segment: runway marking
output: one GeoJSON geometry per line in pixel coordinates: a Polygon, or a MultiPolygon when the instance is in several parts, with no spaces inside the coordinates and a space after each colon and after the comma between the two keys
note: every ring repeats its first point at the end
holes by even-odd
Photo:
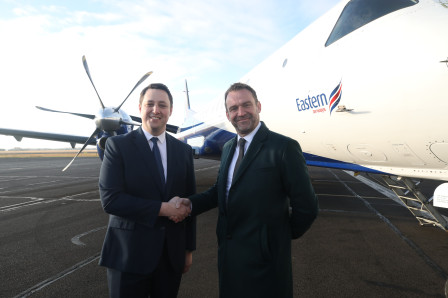
{"type": "MultiPolygon", "coordinates": [[[[355,196],[351,195],[332,194],[319,193],[315,195],[321,196],[336,197],[343,197],[352,198],[356,198],[355,196]]],[[[374,196],[369,196],[364,198],[375,199],[383,200],[386,198],[374,196]]]]}
{"type": "Polygon", "coordinates": [[[29,201],[16,204],[5,206],[0,207],[0,211],[2,212],[6,212],[22,208],[23,207],[35,205],[39,204],[44,203],[45,199],[41,198],[29,197],[16,197],[0,196],[0,199],[4,198],[8,199],[9,198],[18,199],[16,198],[23,199],[27,199],[32,201],[29,201]]]}
{"type": "Polygon", "coordinates": [[[364,214],[367,212],[354,211],[350,211],[338,209],[319,209],[319,212],[326,212],[339,213],[356,214],[364,214]]]}
{"type": "MultiPolygon", "coordinates": [[[[13,182],[20,181],[26,180],[31,178],[16,177],[18,178],[8,179],[4,179],[0,180],[0,182],[8,182],[15,181],[13,182]]],[[[7,177],[10,178],[12,177],[7,177]]]]}
{"type": "Polygon", "coordinates": [[[18,176],[4,175],[0,175],[0,178],[7,179],[9,179],[7,181],[13,180],[14,178],[17,179],[16,181],[24,179],[42,178],[61,179],[69,180],[78,179],[98,179],[98,176],[81,176],[83,177],[75,176],[53,176],[55,175],[49,176],[18,176]]]}
{"type": "Polygon", "coordinates": [[[405,207],[404,203],[397,197],[393,191],[369,179],[363,176],[359,175],[355,176],[351,174],[354,173],[349,171],[344,170],[344,173],[345,172],[353,177],[358,180],[374,189],[382,194],[388,198],[393,200],[397,203],[405,207]]]}
{"type": "Polygon", "coordinates": [[[33,206],[41,204],[45,204],[62,201],[88,202],[96,202],[101,200],[99,199],[80,199],[76,198],[76,197],[99,192],[96,189],[95,191],[81,193],[68,196],[60,198],[50,199],[31,197],[26,197],[4,196],[0,196],[0,199],[4,198],[5,199],[26,199],[30,201],[0,207],[0,212],[7,212],[19,209],[26,207],[33,206]]]}
{"type": "Polygon", "coordinates": [[[98,253],[84,260],[65,270],[48,279],[45,280],[22,292],[13,298],[21,298],[28,297],[44,288],[61,279],[97,260],[100,258],[100,253],[98,253]]]}
{"type": "Polygon", "coordinates": [[[94,232],[96,232],[104,229],[108,226],[104,226],[97,228],[83,233],[75,236],[71,239],[71,242],[76,245],[81,246],[86,246],[86,244],[80,240],[80,238],[94,232]]]}
{"type": "Polygon", "coordinates": [[[35,183],[29,184],[26,186],[32,186],[46,184],[59,182],[61,180],[55,180],[54,181],[50,181],[35,183]]]}
{"type": "Polygon", "coordinates": [[[80,202],[91,201],[100,201],[100,200],[99,196],[98,199],[77,199],[77,197],[86,195],[93,194],[94,193],[99,195],[99,190],[93,190],[95,191],[86,192],[72,195],[61,198],[61,200],[76,201],[80,202]]]}
{"type": "Polygon", "coordinates": [[[205,168],[197,169],[195,170],[196,172],[209,170],[212,169],[218,168],[221,166],[219,165],[214,165],[216,166],[212,166],[205,168]]]}
{"type": "MultiPolygon", "coordinates": [[[[26,185],[21,187],[21,191],[30,190],[34,189],[33,186],[47,184],[54,182],[56,183],[61,181],[59,179],[59,181],[41,182],[42,183],[28,184],[26,185]]],[[[13,192],[15,192],[17,187],[16,186],[12,186],[8,188],[11,190],[7,190],[0,192],[0,194],[5,194],[13,192]]],[[[85,182],[88,183],[90,182],[85,182]]]]}
{"type": "Polygon", "coordinates": [[[337,180],[343,184],[346,189],[363,202],[365,206],[379,217],[383,221],[388,225],[390,229],[394,232],[406,243],[417,253],[417,255],[421,257],[425,263],[429,266],[438,274],[443,278],[447,280],[448,274],[444,270],[444,269],[439,266],[430,258],[425,254],[421,248],[416,245],[413,241],[408,238],[391,222],[383,215],[377,210],[366,200],[355,192],[332,171],[329,168],[328,170],[337,180]]]}

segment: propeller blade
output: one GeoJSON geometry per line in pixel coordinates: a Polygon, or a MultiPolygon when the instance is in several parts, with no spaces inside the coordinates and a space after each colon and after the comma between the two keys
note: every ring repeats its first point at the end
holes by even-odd
{"type": "Polygon", "coordinates": [[[137,83],[124,100],[115,110],[115,112],[118,112],[123,104],[125,103],[128,98],[132,93],[142,82],[146,80],[146,78],[150,76],[153,72],[151,71],[142,76],[142,77],[137,83]]]}
{"type": "Polygon", "coordinates": [[[78,153],[76,155],[71,161],[62,171],[64,171],[69,168],[72,163],[73,163],[76,158],[77,157],[79,156],[89,143],[92,138],[101,130],[97,129],[96,129],[85,143],[78,153]]]}
{"type": "Polygon", "coordinates": [[[39,107],[41,106],[36,106],[36,108],[37,108],[44,111],[60,113],[64,113],[78,116],[90,119],[94,119],[95,117],[94,115],[86,114],[77,113],[61,111],[53,110],[47,108],[39,107]]]}
{"type": "Polygon", "coordinates": [[[90,80],[93,87],[98,97],[102,108],[104,109],[105,107],[99,95],[91,77],[90,73],[85,56],[83,55],[82,59],[84,67],[89,79],[90,80]]]}

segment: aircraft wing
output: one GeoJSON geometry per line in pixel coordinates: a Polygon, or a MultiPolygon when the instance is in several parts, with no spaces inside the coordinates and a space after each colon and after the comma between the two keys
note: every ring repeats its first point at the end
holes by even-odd
{"type": "MultiPolygon", "coordinates": [[[[166,124],[166,130],[171,133],[177,134],[179,132],[180,128],[178,126],[169,124],[166,124]]],[[[142,121],[140,117],[130,115],[131,119],[134,121],[141,123],[142,121]]]]}
{"type": "MultiPolygon", "coordinates": [[[[55,141],[65,142],[69,142],[73,149],[76,144],[84,144],[89,138],[89,137],[70,135],[65,134],[49,133],[40,132],[24,130],[10,129],[0,128],[0,134],[13,136],[17,141],[21,141],[23,137],[29,138],[46,140],[55,141]]],[[[92,139],[87,145],[96,145],[95,139],[92,139]]]]}

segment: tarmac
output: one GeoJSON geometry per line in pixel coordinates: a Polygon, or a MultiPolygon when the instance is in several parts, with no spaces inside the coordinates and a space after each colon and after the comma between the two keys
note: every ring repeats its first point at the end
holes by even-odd
{"type": "MultiPolygon", "coordinates": [[[[292,242],[294,297],[448,297],[445,293],[448,274],[448,234],[438,227],[421,227],[409,211],[374,188],[343,171],[332,169],[309,167],[313,185],[319,198],[320,212],[317,219],[309,231],[301,238],[292,242]]],[[[2,158],[0,164],[0,297],[108,297],[105,268],[97,265],[108,219],[101,207],[98,191],[98,179],[100,159],[92,157],[79,157],[65,173],[61,171],[72,158],[61,158],[44,157],[40,158],[2,158]]],[[[204,297],[209,298],[218,297],[217,246],[215,233],[217,210],[212,210],[199,216],[197,220],[197,249],[194,253],[192,269],[183,277],[178,298],[204,297]]],[[[196,178],[198,191],[204,191],[215,182],[220,161],[195,159],[196,178]]],[[[425,181],[420,186],[422,192],[430,196],[440,181],[425,181]]],[[[378,183],[375,176],[367,176],[368,180],[378,183]]]]}

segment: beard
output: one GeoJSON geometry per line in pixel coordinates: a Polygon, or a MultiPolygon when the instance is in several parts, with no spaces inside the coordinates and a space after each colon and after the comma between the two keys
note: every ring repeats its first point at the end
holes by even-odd
{"type": "Polygon", "coordinates": [[[250,133],[254,130],[258,123],[258,117],[254,117],[254,115],[250,114],[249,114],[242,117],[235,117],[232,122],[232,124],[235,128],[238,134],[242,136],[246,135],[250,133]],[[243,122],[238,122],[241,120],[246,120],[243,122]]]}

